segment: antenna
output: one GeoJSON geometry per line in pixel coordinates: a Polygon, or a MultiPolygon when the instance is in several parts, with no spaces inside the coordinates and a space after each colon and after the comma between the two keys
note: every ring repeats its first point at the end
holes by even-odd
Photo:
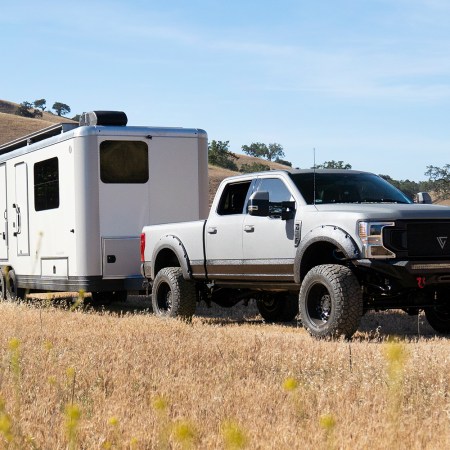
{"type": "Polygon", "coordinates": [[[313,205],[317,204],[316,203],[316,150],[314,146],[313,151],[313,205]]]}

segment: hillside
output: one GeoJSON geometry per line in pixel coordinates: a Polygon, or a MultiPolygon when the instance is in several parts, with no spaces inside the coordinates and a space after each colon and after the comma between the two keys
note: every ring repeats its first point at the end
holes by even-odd
{"type": "Polygon", "coordinates": [[[55,115],[49,112],[44,112],[42,118],[27,118],[15,115],[15,112],[18,104],[11,102],[0,100],[0,145],[11,141],[17,138],[21,137],[52,125],[56,123],[67,122],[74,122],[70,119],[55,115]]]}

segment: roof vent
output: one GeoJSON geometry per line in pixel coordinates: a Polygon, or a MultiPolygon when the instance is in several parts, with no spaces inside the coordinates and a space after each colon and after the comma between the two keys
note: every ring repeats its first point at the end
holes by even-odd
{"type": "Polygon", "coordinates": [[[111,126],[125,126],[128,120],[126,114],[121,111],[93,111],[91,112],[85,112],[81,115],[79,123],[80,126],[110,125],[111,126]]]}

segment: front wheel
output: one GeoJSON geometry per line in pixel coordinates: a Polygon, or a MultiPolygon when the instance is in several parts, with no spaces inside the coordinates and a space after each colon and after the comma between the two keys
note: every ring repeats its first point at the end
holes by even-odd
{"type": "Polygon", "coordinates": [[[156,315],[166,317],[181,317],[189,320],[195,312],[197,299],[195,283],[183,279],[182,269],[177,267],[168,267],[160,270],[154,280],[152,287],[152,302],[153,310],[156,315]]]}
{"type": "Polygon", "coordinates": [[[257,298],[256,303],[259,312],[266,322],[289,322],[295,319],[298,313],[299,305],[297,295],[287,294],[265,294],[257,298]]]}
{"type": "Polygon", "coordinates": [[[450,306],[446,305],[447,306],[438,306],[425,309],[425,315],[429,323],[434,330],[440,333],[445,334],[450,334],[450,306]]]}
{"type": "Polygon", "coordinates": [[[312,336],[320,338],[332,338],[342,336],[349,338],[357,331],[363,312],[363,301],[361,289],[357,279],[350,269],[344,266],[333,264],[326,264],[314,267],[307,273],[302,283],[299,296],[299,313],[302,324],[312,336]]]}

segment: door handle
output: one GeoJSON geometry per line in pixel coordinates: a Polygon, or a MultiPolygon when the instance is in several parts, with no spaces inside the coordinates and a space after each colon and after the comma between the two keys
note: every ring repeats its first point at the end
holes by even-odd
{"type": "Polygon", "coordinates": [[[254,226],[252,225],[245,225],[244,227],[244,231],[247,232],[254,232],[254,226]]]}
{"type": "Polygon", "coordinates": [[[209,227],[207,230],[208,233],[211,234],[217,234],[217,228],[215,227],[209,227]]]}

